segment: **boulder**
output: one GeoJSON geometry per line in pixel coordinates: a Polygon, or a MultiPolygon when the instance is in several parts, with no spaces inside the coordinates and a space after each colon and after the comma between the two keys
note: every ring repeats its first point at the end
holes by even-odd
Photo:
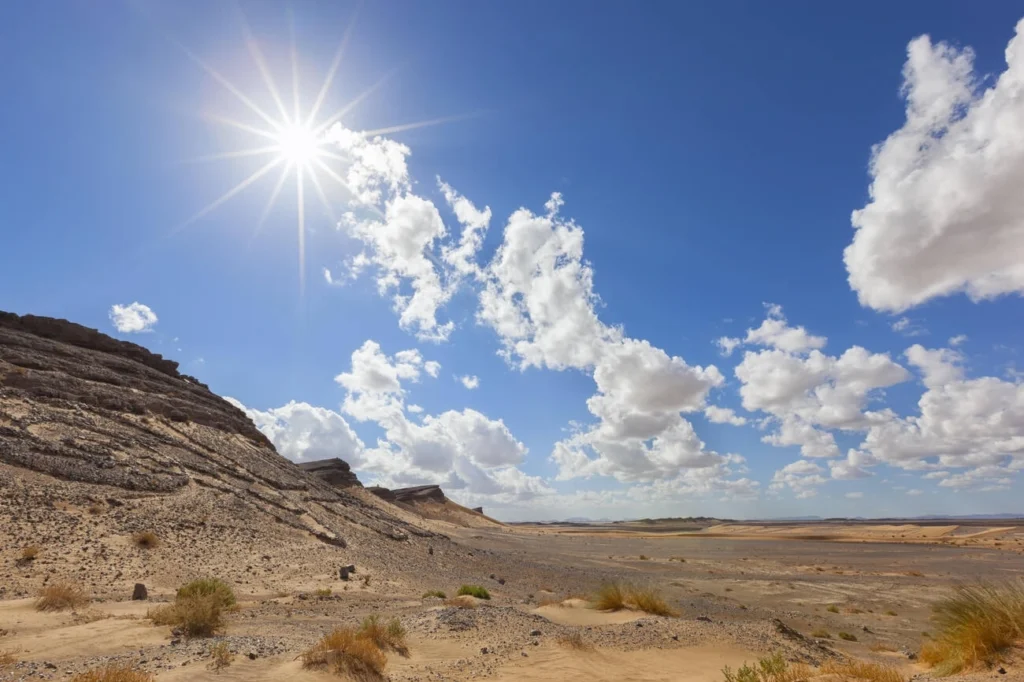
{"type": "Polygon", "coordinates": [[[147,589],[145,585],[141,583],[135,583],[132,596],[132,600],[148,600],[148,593],[147,589]]]}
{"type": "Polygon", "coordinates": [[[348,581],[351,575],[355,573],[356,569],[355,565],[347,565],[349,566],[344,566],[339,569],[339,578],[344,581],[348,581]]]}
{"type": "Polygon", "coordinates": [[[442,503],[448,501],[439,485],[425,485],[395,489],[391,491],[398,502],[413,503],[432,501],[442,503]]]}
{"type": "Polygon", "coordinates": [[[471,509],[473,510],[472,511],[482,515],[483,513],[483,508],[481,507],[475,507],[471,509]]]}

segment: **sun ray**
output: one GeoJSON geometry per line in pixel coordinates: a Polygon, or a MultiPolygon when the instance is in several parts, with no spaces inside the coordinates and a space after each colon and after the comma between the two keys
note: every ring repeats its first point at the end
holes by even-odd
{"type": "Polygon", "coordinates": [[[315,136],[319,136],[325,132],[329,127],[339,120],[390,79],[399,70],[393,69],[386,74],[375,83],[342,108],[336,112],[313,130],[315,136]]]}
{"type": "Polygon", "coordinates": [[[277,152],[280,152],[280,145],[276,144],[263,147],[205,155],[185,160],[184,163],[203,163],[236,158],[241,158],[277,152]]]}
{"type": "Polygon", "coordinates": [[[353,29],[355,25],[355,13],[344,33],[341,41],[326,75],[324,82],[315,100],[305,124],[307,127],[311,126],[321,106],[332,83],[353,29]]]}
{"type": "Polygon", "coordinates": [[[235,5],[243,31],[245,41],[248,49],[282,117],[282,121],[286,124],[292,123],[290,119],[282,99],[256,40],[252,32],[241,6],[236,3],[235,5]]]}
{"type": "Polygon", "coordinates": [[[288,177],[292,165],[289,161],[285,165],[266,203],[259,219],[253,232],[252,239],[259,235],[266,220],[282,189],[284,184],[288,177]]]}
{"type": "Polygon", "coordinates": [[[253,173],[247,178],[233,188],[182,223],[170,231],[172,235],[185,227],[195,222],[221,205],[243,190],[285,160],[282,158],[275,158],[253,173]]]}
{"type": "Polygon", "coordinates": [[[231,126],[243,131],[264,137],[275,141],[279,141],[279,135],[273,132],[254,127],[225,117],[210,113],[205,113],[201,115],[206,119],[210,121],[231,126]]]}
{"type": "Polygon", "coordinates": [[[310,174],[310,179],[314,186],[318,196],[332,224],[336,225],[338,221],[321,184],[316,173],[312,172],[310,174]]]}
{"type": "Polygon", "coordinates": [[[267,122],[275,129],[280,130],[283,126],[267,114],[247,96],[223,76],[209,65],[197,55],[179,42],[178,45],[186,54],[190,58],[219,83],[253,111],[267,122]]]}
{"type": "Polygon", "coordinates": [[[300,297],[303,295],[305,286],[305,231],[304,208],[304,197],[303,186],[304,170],[302,165],[298,165],[296,170],[297,182],[298,237],[299,266],[300,297]]]}
{"type": "Polygon", "coordinates": [[[433,126],[470,119],[480,115],[477,113],[442,117],[416,122],[369,130],[360,132],[365,136],[384,135],[433,126]]]}
{"type": "Polygon", "coordinates": [[[290,50],[291,58],[292,84],[294,108],[294,120],[297,124],[301,119],[300,110],[299,80],[298,71],[298,59],[296,46],[295,33],[294,14],[290,5],[289,7],[290,50]]]}

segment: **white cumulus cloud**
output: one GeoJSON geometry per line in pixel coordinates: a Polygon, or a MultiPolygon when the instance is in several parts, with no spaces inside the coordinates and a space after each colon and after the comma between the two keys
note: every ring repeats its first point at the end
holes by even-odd
{"type": "Polygon", "coordinates": [[[870,202],[851,216],[856,235],[843,254],[850,281],[862,304],[878,310],[899,312],[933,298],[964,292],[974,301],[1024,291],[1024,202],[1020,189],[1024,182],[1024,19],[1004,52],[1008,68],[992,82],[974,72],[974,52],[920,36],[908,44],[902,91],[906,101],[906,122],[872,150],[870,202]]]}
{"type": "Polygon", "coordinates": [[[478,377],[474,375],[465,375],[458,378],[464,387],[471,390],[477,388],[480,382],[478,377]]]}
{"type": "Polygon", "coordinates": [[[109,318],[118,332],[125,333],[149,332],[158,321],[156,313],[147,306],[138,302],[134,302],[127,305],[114,304],[109,310],[109,318]]]}

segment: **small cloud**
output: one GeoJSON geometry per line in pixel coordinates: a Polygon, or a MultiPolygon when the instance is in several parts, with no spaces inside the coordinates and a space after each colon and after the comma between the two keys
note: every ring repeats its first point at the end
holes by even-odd
{"type": "Polygon", "coordinates": [[[910,489],[912,490],[907,490],[906,494],[909,496],[917,496],[923,494],[923,491],[919,489],[910,489]]]}
{"type": "Polygon", "coordinates": [[[431,377],[436,378],[440,371],[442,365],[438,362],[433,360],[424,362],[424,369],[431,377]]]}
{"type": "Polygon", "coordinates": [[[479,378],[474,375],[467,375],[457,378],[463,384],[465,388],[472,390],[472,389],[476,389],[479,385],[479,378]]]}
{"type": "Polygon", "coordinates": [[[952,337],[948,340],[949,346],[957,347],[963,344],[968,338],[966,334],[961,334],[952,337]]]}
{"type": "Polygon", "coordinates": [[[410,404],[406,409],[410,412],[416,414],[422,413],[424,411],[422,407],[416,404],[410,404]]]}
{"type": "Polygon", "coordinates": [[[723,336],[713,342],[719,347],[722,356],[726,357],[730,356],[737,346],[738,347],[741,343],[741,339],[732,337],[723,336]]]}
{"type": "Polygon", "coordinates": [[[151,331],[153,326],[159,321],[154,311],[147,306],[138,302],[134,302],[125,306],[117,304],[113,305],[109,312],[109,316],[115,328],[122,333],[135,333],[151,331]]]}
{"type": "Polygon", "coordinates": [[[714,423],[726,423],[738,426],[744,426],[748,421],[743,417],[737,416],[733,409],[710,405],[705,408],[704,413],[708,420],[714,423]]]}
{"type": "Polygon", "coordinates": [[[845,494],[845,497],[849,499],[859,499],[863,498],[864,493],[859,491],[854,492],[849,492],[845,494]]]}
{"type": "Polygon", "coordinates": [[[924,327],[904,315],[890,325],[893,331],[908,337],[912,337],[924,335],[928,332],[924,327]]]}

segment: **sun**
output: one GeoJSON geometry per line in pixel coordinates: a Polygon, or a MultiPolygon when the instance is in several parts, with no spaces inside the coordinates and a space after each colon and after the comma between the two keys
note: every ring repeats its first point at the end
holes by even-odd
{"type": "Polygon", "coordinates": [[[323,149],[321,148],[325,141],[322,135],[318,136],[311,127],[300,124],[292,124],[284,128],[277,134],[278,152],[283,159],[290,163],[302,166],[307,165],[322,155],[323,149]]]}
{"type": "MultiPolygon", "coordinates": [[[[290,181],[294,183],[297,198],[296,207],[300,291],[304,289],[305,276],[306,196],[309,185],[332,221],[338,223],[324,185],[327,180],[343,191],[345,201],[351,204],[357,196],[342,175],[329,166],[351,163],[329,139],[329,131],[361,102],[383,84],[394,72],[389,73],[330,116],[320,116],[340,64],[351,30],[346,30],[322,84],[314,97],[303,97],[298,83],[298,59],[293,32],[291,48],[291,67],[292,81],[287,104],[279,91],[264,57],[244,18],[240,16],[248,50],[276,109],[273,115],[256,103],[258,97],[247,94],[184,45],[174,42],[186,55],[246,107],[253,116],[251,121],[242,121],[210,113],[203,116],[216,124],[231,126],[250,135],[259,142],[256,146],[207,155],[194,161],[212,161],[250,157],[262,157],[267,159],[261,166],[222,195],[173,229],[172,234],[199,220],[273,171],[279,171],[254,230],[258,232],[266,221],[285,184],[290,181]],[[312,102],[308,109],[303,105],[312,102]]],[[[361,131],[361,135],[369,137],[400,132],[466,118],[455,116],[361,131]]]]}

